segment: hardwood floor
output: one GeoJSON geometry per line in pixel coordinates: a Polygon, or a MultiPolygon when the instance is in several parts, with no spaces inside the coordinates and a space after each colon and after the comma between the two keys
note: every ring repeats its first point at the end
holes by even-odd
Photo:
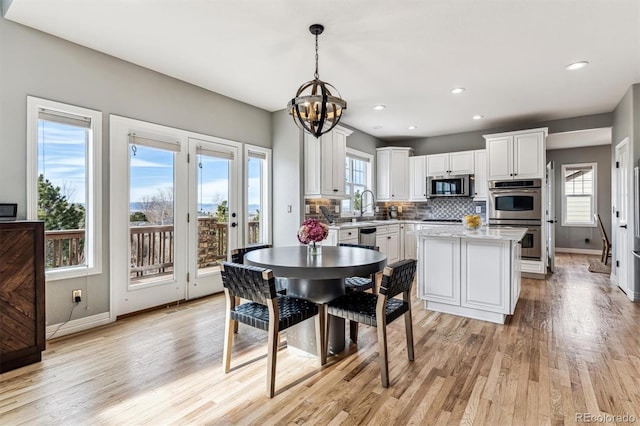
{"type": "MultiPolygon", "coordinates": [[[[640,304],[630,302],[620,290],[610,286],[608,275],[587,272],[589,257],[563,254],[557,257],[557,272],[546,281],[525,280],[516,312],[505,326],[425,311],[416,299],[413,311],[415,362],[407,361],[403,321],[396,321],[388,327],[390,388],[384,390],[380,383],[375,329],[361,325],[358,347],[352,345],[340,357],[331,357],[323,369],[316,358],[305,358],[285,349],[278,352],[276,395],[271,401],[265,396],[266,364],[266,333],[242,325],[233,346],[232,371],[225,376],[222,365],[224,318],[224,298],[220,295],[170,309],[141,314],[98,329],[48,342],[42,362],[0,375],[0,424],[70,425],[75,424],[385,424],[452,424],[525,425],[577,423],[576,413],[607,416],[620,415],[640,423],[640,304]]],[[[609,419],[624,425],[624,417],[609,419]]]]}

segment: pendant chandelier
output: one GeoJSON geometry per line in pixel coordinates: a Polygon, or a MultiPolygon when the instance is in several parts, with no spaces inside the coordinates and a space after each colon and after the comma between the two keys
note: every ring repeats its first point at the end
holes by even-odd
{"type": "Polygon", "coordinates": [[[341,98],[339,93],[335,87],[319,79],[318,66],[318,35],[324,31],[324,27],[319,24],[314,24],[309,27],[309,31],[315,36],[315,68],[314,79],[303,84],[299,88],[295,97],[289,102],[287,107],[295,122],[298,127],[318,138],[323,134],[329,132],[337,125],[341,118],[343,112],[347,106],[346,101],[341,98]]]}

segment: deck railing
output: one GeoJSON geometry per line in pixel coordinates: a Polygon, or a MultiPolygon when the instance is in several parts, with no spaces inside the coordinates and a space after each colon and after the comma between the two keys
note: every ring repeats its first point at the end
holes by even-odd
{"type": "MultiPolygon", "coordinates": [[[[174,254],[174,230],[173,225],[144,225],[130,227],[131,263],[131,278],[166,274],[173,270],[174,254]]],[[[83,264],[85,260],[84,252],[85,230],[77,230],[45,231],[46,259],[46,265],[48,269],[72,266],[83,264]]],[[[198,268],[214,266],[227,259],[228,247],[228,223],[212,221],[208,224],[204,221],[199,220],[198,225],[198,268]]],[[[255,244],[260,242],[260,221],[250,221],[248,228],[249,244],[255,244]]]]}

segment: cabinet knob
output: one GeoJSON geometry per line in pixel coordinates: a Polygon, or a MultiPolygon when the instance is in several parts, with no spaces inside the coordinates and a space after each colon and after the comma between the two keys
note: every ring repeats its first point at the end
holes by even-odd
{"type": "Polygon", "coordinates": [[[334,192],[338,192],[338,189],[333,189],[334,192]]]}

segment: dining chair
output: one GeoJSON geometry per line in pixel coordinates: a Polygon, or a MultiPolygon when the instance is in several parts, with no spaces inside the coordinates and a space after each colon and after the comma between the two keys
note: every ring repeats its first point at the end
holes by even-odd
{"type": "Polygon", "coordinates": [[[597,222],[599,230],[601,235],[602,241],[603,246],[601,256],[601,262],[607,265],[608,259],[611,255],[610,248],[611,250],[611,245],[607,235],[604,228],[600,215],[596,213],[594,216],[597,222]]]}
{"type": "MultiPolygon", "coordinates": [[[[365,291],[371,289],[373,294],[375,291],[375,273],[367,277],[349,277],[345,278],[345,288],[346,292],[361,291],[365,291]]],[[[354,321],[349,321],[350,335],[350,340],[355,343],[357,343],[358,327],[358,323],[354,321]]],[[[379,251],[379,247],[377,246],[348,243],[339,243],[339,246],[361,248],[379,251]]]]}
{"type": "Polygon", "coordinates": [[[372,326],[377,328],[378,347],[382,386],[387,388],[389,384],[387,341],[386,326],[399,317],[404,316],[407,345],[407,354],[410,361],[414,361],[414,353],[411,308],[411,289],[416,269],[416,259],[407,259],[385,267],[379,291],[377,295],[365,292],[351,292],[328,303],[328,314],[372,326]],[[401,293],[404,295],[402,300],[393,297],[401,293]]]}
{"type": "MultiPolygon", "coordinates": [[[[244,256],[249,252],[260,249],[269,248],[273,247],[269,243],[264,245],[256,245],[239,248],[232,250],[231,255],[231,263],[243,264],[244,260],[244,256]]],[[[276,291],[281,294],[286,294],[287,284],[287,279],[285,278],[275,277],[276,287],[276,291]]]]}
{"type": "MultiPolygon", "coordinates": [[[[351,277],[345,278],[345,287],[346,291],[365,291],[370,289],[375,292],[375,279],[373,275],[366,277],[351,277]]],[[[348,243],[339,243],[339,246],[346,247],[353,247],[374,250],[379,251],[379,247],[375,246],[358,244],[348,243]]]]}
{"type": "Polygon", "coordinates": [[[316,328],[316,342],[322,366],[326,363],[327,350],[325,346],[324,334],[326,315],[326,307],[322,305],[317,305],[307,300],[280,295],[276,292],[274,279],[272,271],[267,269],[233,263],[225,262],[221,265],[221,272],[226,302],[225,336],[223,354],[224,373],[229,373],[235,323],[241,322],[250,326],[268,331],[267,371],[267,394],[271,399],[275,393],[275,379],[279,332],[315,316],[316,328]],[[245,299],[245,303],[237,304],[238,298],[245,299]]]}

